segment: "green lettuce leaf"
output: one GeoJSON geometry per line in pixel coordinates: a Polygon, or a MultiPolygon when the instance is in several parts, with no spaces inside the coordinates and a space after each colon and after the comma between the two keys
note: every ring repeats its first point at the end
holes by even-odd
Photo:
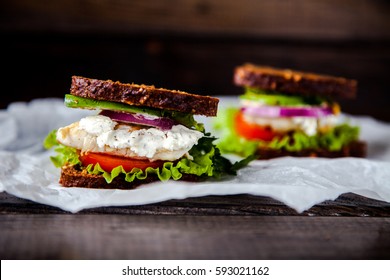
{"type": "Polygon", "coordinates": [[[237,154],[241,156],[246,157],[253,155],[256,151],[258,146],[258,141],[253,141],[247,140],[241,137],[239,137],[235,131],[234,124],[234,117],[239,109],[235,108],[228,108],[219,111],[217,117],[213,123],[214,129],[220,133],[221,135],[220,139],[216,142],[218,147],[222,153],[231,154],[237,154]]]}
{"type": "Polygon", "coordinates": [[[53,164],[58,168],[66,164],[75,165],[79,164],[81,163],[79,159],[77,150],[73,148],[65,146],[59,143],[56,139],[56,134],[57,130],[53,130],[48,134],[44,140],[43,145],[44,149],[50,149],[54,148],[55,153],[57,154],[55,156],[51,156],[50,158],[53,164]]]}
{"type": "Polygon", "coordinates": [[[48,149],[53,148],[58,153],[50,158],[56,167],[60,167],[66,164],[73,165],[77,165],[82,169],[84,168],[90,174],[102,175],[108,183],[118,176],[124,176],[127,182],[131,182],[136,179],[141,180],[145,179],[152,174],[157,176],[162,182],[170,179],[179,180],[185,174],[189,174],[198,176],[203,179],[211,177],[217,179],[225,175],[235,175],[237,170],[247,165],[251,161],[248,159],[233,164],[226,158],[222,156],[219,150],[213,142],[217,139],[206,133],[198,142],[189,152],[193,159],[183,158],[176,162],[165,162],[162,168],[153,168],[149,167],[145,170],[134,168],[130,172],[126,172],[121,165],[108,172],[102,169],[99,164],[82,167],[79,159],[77,150],[58,143],[55,137],[56,131],[51,131],[44,141],[44,147],[48,149]]]}
{"type": "Polygon", "coordinates": [[[359,135],[359,127],[353,127],[347,124],[342,124],[335,127],[331,130],[327,132],[312,136],[309,136],[302,132],[294,132],[293,134],[284,136],[280,139],[275,139],[270,142],[259,142],[260,146],[269,148],[278,149],[284,149],[288,151],[299,151],[303,149],[314,149],[323,148],[327,149],[331,151],[336,151],[341,150],[343,146],[347,145],[351,142],[357,140],[359,135]]]}
{"type": "Polygon", "coordinates": [[[255,153],[258,147],[277,149],[291,151],[299,151],[303,149],[316,149],[320,148],[327,149],[331,151],[336,151],[341,150],[343,146],[348,145],[350,142],[358,140],[359,134],[359,127],[353,127],[346,123],[335,127],[326,133],[321,133],[313,136],[309,136],[302,132],[298,131],[288,134],[281,138],[276,138],[271,141],[249,141],[236,134],[234,127],[234,117],[239,109],[235,108],[229,108],[220,111],[214,123],[214,128],[221,133],[221,139],[217,143],[217,147],[224,153],[238,154],[238,155],[246,157],[255,153]]]}

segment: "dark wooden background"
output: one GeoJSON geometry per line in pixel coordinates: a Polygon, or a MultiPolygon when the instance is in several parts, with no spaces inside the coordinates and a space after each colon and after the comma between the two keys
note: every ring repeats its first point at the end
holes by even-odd
{"type": "Polygon", "coordinates": [[[150,84],[208,95],[233,95],[241,93],[241,89],[232,84],[233,69],[236,65],[247,62],[299,69],[354,78],[359,81],[358,100],[341,103],[345,111],[352,114],[369,115],[390,122],[390,96],[387,83],[390,67],[390,2],[385,0],[262,0],[172,0],[168,1],[118,0],[62,0],[54,1],[2,0],[0,4],[0,21],[2,81],[0,107],[5,108],[10,102],[41,97],[61,97],[69,91],[71,74],[98,78],[150,84]]]}
{"type": "MultiPolygon", "coordinates": [[[[233,67],[246,62],[297,69],[353,78],[359,81],[358,100],[340,103],[346,113],[371,116],[390,122],[390,94],[388,84],[390,69],[390,0],[164,0],[60,0],[56,1],[2,0],[0,4],[1,91],[0,108],[5,108],[10,102],[25,101],[41,97],[62,97],[68,92],[72,75],[83,75],[88,77],[149,84],[207,95],[237,95],[243,91],[232,83],[233,67]]],[[[107,207],[85,210],[75,215],[67,213],[56,208],[38,204],[2,193],[0,197],[0,259],[7,259],[390,259],[390,204],[349,194],[344,195],[334,201],[323,202],[299,215],[278,201],[263,197],[253,197],[248,195],[197,198],[131,207],[107,207]]]]}

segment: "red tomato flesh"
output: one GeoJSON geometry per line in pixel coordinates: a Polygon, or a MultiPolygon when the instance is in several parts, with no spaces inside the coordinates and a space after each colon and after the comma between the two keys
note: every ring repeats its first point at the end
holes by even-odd
{"type": "Polygon", "coordinates": [[[260,126],[256,124],[249,123],[244,120],[242,112],[238,112],[235,117],[235,128],[237,133],[241,136],[249,140],[256,140],[271,141],[276,135],[277,134],[270,129],[272,128],[260,126]]]}
{"type": "Polygon", "coordinates": [[[114,168],[118,166],[122,166],[126,172],[130,172],[134,168],[138,168],[144,171],[148,167],[156,168],[163,167],[164,161],[156,161],[142,160],[109,155],[101,153],[87,153],[79,155],[79,158],[84,166],[88,166],[90,164],[94,164],[99,163],[100,167],[106,171],[111,172],[114,168]]]}

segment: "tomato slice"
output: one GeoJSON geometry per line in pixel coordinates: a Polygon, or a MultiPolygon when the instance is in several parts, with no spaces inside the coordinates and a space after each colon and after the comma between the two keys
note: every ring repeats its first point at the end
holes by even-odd
{"type": "Polygon", "coordinates": [[[244,120],[242,112],[238,112],[235,117],[235,128],[237,133],[241,136],[249,140],[256,140],[271,141],[276,135],[277,134],[270,129],[272,128],[260,126],[256,124],[249,123],[244,120]]]}
{"type": "Polygon", "coordinates": [[[130,172],[134,168],[138,168],[144,171],[148,167],[157,168],[163,166],[164,162],[160,160],[158,161],[141,160],[137,159],[115,156],[110,155],[101,153],[86,153],[80,155],[79,158],[83,165],[86,166],[90,164],[94,164],[99,163],[100,167],[106,171],[111,172],[114,168],[118,166],[122,166],[126,172],[130,172]]]}

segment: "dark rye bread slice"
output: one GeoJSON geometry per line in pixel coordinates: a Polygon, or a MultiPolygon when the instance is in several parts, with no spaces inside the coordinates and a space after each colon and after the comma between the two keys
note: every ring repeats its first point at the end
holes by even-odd
{"type": "Polygon", "coordinates": [[[157,88],[153,86],[122,83],[117,81],[92,79],[78,76],[72,76],[72,82],[70,92],[72,95],[99,100],[118,102],[136,106],[142,106],[161,109],[172,110],[197,115],[212,116],[216,116],[217,112],[219,99],[208,96],[204,96],[187,93],[182,91],[157,88]]]}
{"type": "Polygon", "coordinates": [[[354,141],[349,144],[338,151],[332,151],[324,149],[306,149],[296,152],[290,152],[286,150],[280,150],[263,148],[259,148],[257,152],[259,159],[268,159],[286,156],[299,157],[323,157],[328,158],[351,157],[362,157],[360,158],[366,157],[367,151],[367,146],[366,142],[360,141],[354,141]]]}
{"type": "MultiPolygon", "coordinates": [[[[79,170],[73,166],[66,165],[61,168],[61,173],[59,182],[62,186],[67,187],[94,188],[92,189],[133,189],[141,185],[147,184],[152,182],[159,181],[158,176],[150,176],[143,180],[137,180],[137,179],[130,183],[125,181],[123,176],[119,176],[114,179],[110,184],[107,183],[103,176],[99,175],[88,174],[87,172],[79,170]]],[[[180,180],[184,181],[188,181],[195,182],[200,181],[200,177],[194,175],[184,174],[180,180]]]]}
{"type": "Polygon", "coordinates": [[[264,66],[259,66],[251,64],[245,64],[235,68],[234,77],[234,83],[239,86],[258,88],[265,90],[277,91],[288,94],[296,94],[308,96],[320,96],[332,99],[352,99],[356,97],[357,87],[357,81],[355,80],[338,77],[317,74],[306,72],[302,72],[286,69],[281,69],[264,66]]]}

